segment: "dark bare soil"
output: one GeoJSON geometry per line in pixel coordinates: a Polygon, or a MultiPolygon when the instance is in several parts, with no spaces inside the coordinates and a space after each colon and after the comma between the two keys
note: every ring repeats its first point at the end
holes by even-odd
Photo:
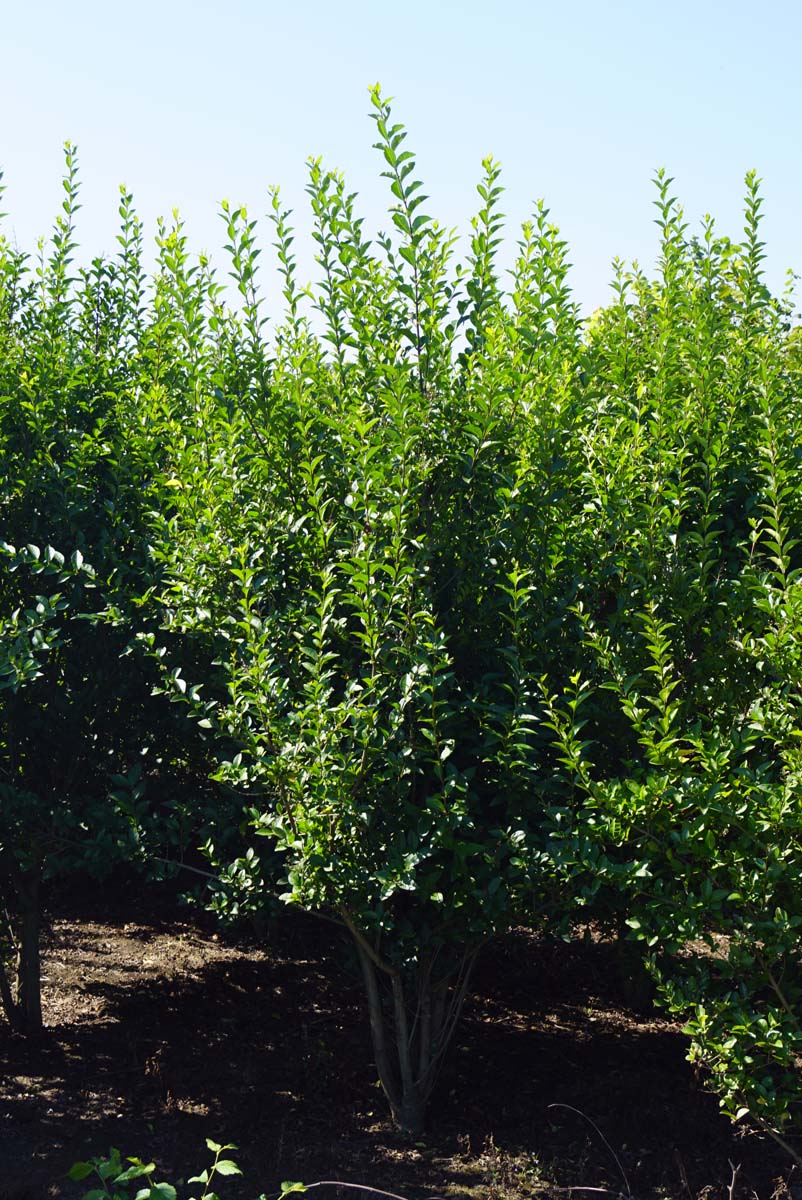
{"type": "Polygon", "coordinates": [[[432,1107],[430,1133],[413,1144],[393,1132],[372,1070],[360,990],[347,947],[334,929],[299,916],[262,940],[223,932],[207,919],[128,883],[118,891],[53,901],[44,963],[47,1035],[34,1045],[14,1038],[0,1025],[0,1200],[79,1196],[84,1190],[63,1179],[72,1162],[117,1145],[124,1153],[156,1160],[161,1177],[176,1182],[207,1164],[206,1137],[235,1142],[245,1181],[221,1180],[222,1198],[275,1196],[282,1180],[345,1180],[402,1193],[411,1200],[434,1196],[491,1200],[599,1195],[591,1189],[627,1190],[613,1150],[637,1200],[796,1197],[798,1178],[774,1143],[730,1125],[685,1060],[686,1042],[677,1027],[653,1012],[631,1008],[614,947],[601,941],[543,942],[521,930],[487,948],[459,1034],[432,1107]]]}

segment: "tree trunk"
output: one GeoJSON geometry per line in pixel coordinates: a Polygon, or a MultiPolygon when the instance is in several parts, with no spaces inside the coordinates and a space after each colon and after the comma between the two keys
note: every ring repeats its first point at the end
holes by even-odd
{"type": "Polygon", "coordinates": [[[25,1035],[38,1035],[42,1030],[40,934],[41,930],[40,899],[40,876],[36,868],[20,873],[18,892],[20,908],[20,934],[17,969],[17,1005],[20,1015],[20,1030],[25,1035]]]}
{"type": "Polygon", "coordinates": [[[437,978],[435,971],[437,951],[421,956],[414,970],[405,973],[385,962],[360,933],[350,926],[355,940],[365,983],[374,1056],[379,1079],[396,1124],[401,1131],[414,1137],[424,1130],[428,1102],[460,1016],[478,946],[463,951],[456,967],[437,978]]]}
{"type": "Polygon", "coordinates": [[[12,1027],[18,1034],[37,1036],[42,1030],[40,934],[41,928],[40,903],[40,873],[36,867],[26,870],[14,869],[12,882],[19,919],[16,940],[16,960],[13,985],[4,966],[0,963],[0,1002],[12,1027]]]}
{"type": "Polygon", "coordinates": [[[420,1088],[413,1088],[402,1097],[401,1104],[393,1108],[393,1117],[399,1131],[410,1137],[415,1137],[421,1135],[425,1129],[429,1095],[423,1095],[420,1088]]]}
{"type": "Polygon", "coordinates": [[[0,1002],[10,1025],[15,1032],[20,1032],[19,1023],[19,1014],[14,993],[6,969],[5,963],[0,960],[0,1002]]]}

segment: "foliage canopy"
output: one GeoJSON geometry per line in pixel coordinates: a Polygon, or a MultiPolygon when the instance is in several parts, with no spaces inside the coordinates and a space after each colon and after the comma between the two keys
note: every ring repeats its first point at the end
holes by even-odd
{"type": "MultiPolygon", "coordinates": [[[[215,904],[234,913],[260,907],[277,886],[284,900],[336,920],[349,932],[364,975],[378,1073],[398,1123],[418,1130],[484,940],[518,920],[541,926],[595,919],[640,942],[664,1003],[687,1019],[693,1054],[709,1068],[725,1109],[778,1131],[798,1117],[800,868],[800,362],[789,293],[775,300],[763,283],[758,179],[747,175],[743,238],[730,241],[707,219],[692,237],[665,173],[656,178],[660,258],[655,278],[616,262],[611,303],[583,322],[568,285],[567,249],[542,202],[522,228],[510,273],[503,272],[500,167],[486,158],[466,261],[458,264],[456,236],[431,218],[404,131],[377,87],[370,90],[377,147],[391,194],[390,232],[369,240],[342,174],[310,159],[307,177],[320,279],[309,288],[298,283],[290,215],[274,189],[269,212],[286,309],[272,327],[260,296],[256,223],[243,207],[222,204],[234,305],[207,258],[192,259],[179,217],[159,227],[156,270],[147,284],[139,265],[140,229],[124,194],[120,259],[70,278],[75,187],[72,160],[51,258],[34,271],[3,241],[1,442],[4,573],[0,584],[1,784],[36,813],[46,793],[15,760],[14,705],[26,703],[50,739],[63,711],[81,730],[69,735],[130,783],[133,741],[122,710],[153,714],[140,692],[158,660],[162,690],[189,711],[215,757],[217,790],[172,806],[173,821],[193,829],[221,883],[215,904]],[[96,655],[133,665],[104,687],[96,655]]],[[[144,772],[149,787],[171,767],[192,773],[172,727],[158,708],[159,770],[144,772]]],[[[135,840],[147,811],[116,788],[92,796],[135,840]]],[[[20,839],[5,824],[0,849],[20,863],[20,839]]],[[[87,822],[76,787],[63,794],[72,820],[87,822]]]]}

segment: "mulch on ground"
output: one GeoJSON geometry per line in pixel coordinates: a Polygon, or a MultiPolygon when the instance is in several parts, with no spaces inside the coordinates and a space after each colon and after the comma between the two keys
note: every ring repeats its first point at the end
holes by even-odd
{"type": "Polygon", "coordinates": [[[797,1196],[796,1174],[773,1142],[728,1123],[685,1059],[687,1043],[678,1027],[642,1002],[634,1007],[615,946],[595,938],[573,943],[541,940],[521,929],[489,946],[478,968],[455,1046],[439,1083],[426,1136],[411,1144],[393,1130],[373,1071],[358,976],[347,945],[331,926],[293,915],[262,939],[222,930],[205,914],[179,907],[168,897],[129,882],[96,895],[53,897],[44,956],[46,1035],[35,1044],[14,1038],[0,1025],[0,1200],[78,1197],[84,1191],[63,1178],[73,1162],[114,1146],[158,1164],[159,1176],[174,1182],[207,1165],[206,1137],[235,1144],[244,1179],[220,1180],[222,1200],[277,1195],[282,1180],[341,1180],[386,1189],[414,1200],[429,1197],[519,1200],[523,1197],[589,1197],[600,1187],[620,1195],[629,1186],[636,1200],[747,1200],[797,1196]]]}

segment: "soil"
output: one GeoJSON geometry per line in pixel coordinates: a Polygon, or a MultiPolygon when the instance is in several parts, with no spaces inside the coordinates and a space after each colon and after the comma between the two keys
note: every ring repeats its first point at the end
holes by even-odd
{"type": "MultiPolygon", "coordinates": [[[[686,1061],[687,1042],[678,1027],[632,996],[615,946],[595,937],[568,944],[518,930],[488,947],[479,966],[457,1039],[432,1105],[429,1133],[412,1143],[393,1131],[372,1067],[360,986],[351,954],[335,928],[302,916],[286,919],[263,939],[224,931],[205,914],[178,908],[171,899],[127,882],[115,892],[52,898],[44,958],[46,1034],[36,1042],[17,1039],[0,1025],[0,1200],[80,1197],[87,1188],[64,1179],[71,1163],[114,1147],[157,1163],[159,1179],[183,1180],[208,1164],[207,1137],[234,1144],[244,1177],[219,1180],[222,1200],[277,1195],[282,1180],[338,1180],[385,1189],[409,1198],[505,1200],[629,1193],[636,1200],[735,1200],[797,1197],[797,1173],[773,1142],[727,1122],[686,1061]]],[[[320,1199],[367,1193],[320,1187],[320,1199]]]]}

